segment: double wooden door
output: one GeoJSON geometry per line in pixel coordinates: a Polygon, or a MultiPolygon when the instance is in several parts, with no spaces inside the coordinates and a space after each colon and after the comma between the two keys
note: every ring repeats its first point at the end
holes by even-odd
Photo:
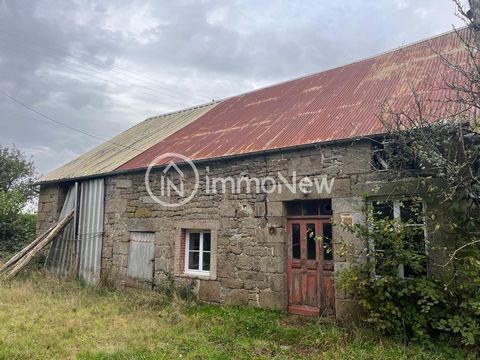
{"type": "Polygon", "coordinates": [[[330,219],[308,218],[300,218],[296,219],[290,218],[287,222],[287,230],[289,251],[287,256],[288,306],[289,313],[304,315],[335,316],[335,309],[334,283],[333,278],[334,267],[332,241],[332,226],[330,219]]]}

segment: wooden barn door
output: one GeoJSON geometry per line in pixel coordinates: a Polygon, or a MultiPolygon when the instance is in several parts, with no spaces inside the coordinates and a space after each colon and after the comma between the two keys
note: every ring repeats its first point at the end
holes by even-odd
{"type": "Polygon", "coordinates": [[[152,283],[154,274],[155,246],[154,237],[155,239],[155,233],[151,232],[131,232],[127,272],[127,276],[136,280],[152,283]]]}
{"type": "Polygon", "coordinates": [[[333,276],[334,266],[331,242],[332,238],[332,226],[329,219],[307,218],[287,219],[287,231],[289,246],[287,262],[288,296],[288,309],[290,313],[301,315],[335,316],[335,302],[333,276]]]}

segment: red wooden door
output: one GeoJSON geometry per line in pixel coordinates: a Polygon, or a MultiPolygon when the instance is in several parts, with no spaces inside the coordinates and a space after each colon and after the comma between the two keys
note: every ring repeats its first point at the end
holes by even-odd
{"type": "Polygon", "coordinates": [[[290,313],[302,315],[310,315],[333,316],[335,312],[335,302],[333,276],[333,270],[332,231],[332,226],[329,220],[315,218],[309,219],[302,218],[287,220],[288,249],[287,269],[288,289],[288,309],[290,313]]]}

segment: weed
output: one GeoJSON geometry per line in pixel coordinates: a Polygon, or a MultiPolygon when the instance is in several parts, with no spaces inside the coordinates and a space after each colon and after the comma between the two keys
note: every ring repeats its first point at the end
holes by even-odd
{"type": "Polygon", "coordinates": [[[346,329],[333,321],[287,316],[281,312],[236,306],[219,306],[186,302],[162,292],[138,289],[121,290],[87,285],[75,280],[61,280],[41,271],[26,273],[12,281],[0,281],[0,359],[170,359],[174,358],[195,359],[309,359],[313,358],[344,359],[463,359],[474,358],[473,354],[463,350],[438,344],[434,347],[414,345],[407,347],[400,343],[385,339],[362,328],[346,329]]]}

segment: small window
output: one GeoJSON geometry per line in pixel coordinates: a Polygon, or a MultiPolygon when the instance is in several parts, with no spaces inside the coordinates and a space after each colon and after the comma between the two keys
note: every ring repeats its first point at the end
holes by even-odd
{"type": "Polygon", "coordinates": [[[390,166],[388,162],[388,157],[383,143],[376,143],[373,145],[372,154],[372,165],[373,169],[382,171],[383,170],[389,170],[390,166]]]}
{"type": "Polygon", "coordinates": [[[289,202],[287,205],[287,214],[290,216],[302,216],[302,206],[301,202],[289,202]]]}
{"type": "Polygon", "coordinates": [[[321,200],[295,201],[287,202],[287,216],[327,216],[332,214],[331,199],[325,199],[321,200]]]}
{"type": "Polygon", "coordinates": [[[211,235],[210,231],[191,230],[187,232],[186,246],[185,253],[186,251],[185,272],[187,273],[203,275],[210,275],[211,251],[211,235]]]}
{"type": "Polygon", "coordinates": [[[407,146],[403,146],[397,141],[390,139],[389,141],[385,140],[381,142],[375,142],[372,147],[372,159],[371,163],[374,170],[382,171],[391,170],[417,170],[417,160],[414,155],[409,151],[407,146]]]}
{"type": "Polygon", "coordinates": [[[306,216],[314,216],[319,215],[319,207],[318,202],[314,201],[307,201],[304,203],[303,210],[303,215],[306,216]]]}

